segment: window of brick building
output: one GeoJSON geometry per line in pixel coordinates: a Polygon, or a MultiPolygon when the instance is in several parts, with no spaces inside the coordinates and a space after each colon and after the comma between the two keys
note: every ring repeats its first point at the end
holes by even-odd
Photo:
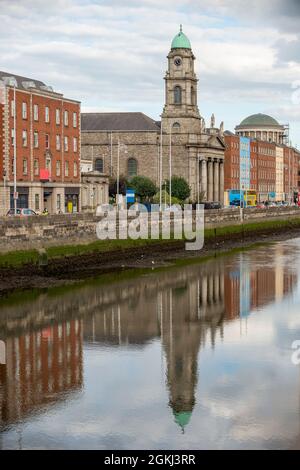
{"type": "Polygon", "coordinates": [[[37,104],[34,104],[33,111],[34,117],[34,121],[38,121],[39,115],[39,109],[37,104]]]}
{"type": "Polygon", "coordinates": [[[76,128],[77,126],[77,113],[75,112],[73,112],[73,127],[76,128]]]}
{"type": "Polygon", "coordinates": [[[48,156],[48,158],[46,158],[46,168],[49,172],[50,174],[51,172],[51,160],[48,156]]]}
{"type": "Polygon", "coordinates": [[[23,119],[27,119],[27,104],[28,103],[24,102],[22,104],[22,117],[23,119]]]}
{"type": "Polygon", "coordinates": [[[60,109],[57,108],[56,111],[56,125],[59,125],[60,123],[60,109]]]}
{"type": "Polygon", "coordinates": [[[27,159],[23,159],[23,175],[27,175],[28,171],[28,163],[27,159]]]}
{"type": "Polygon", "coordinates": [[[61,164],[60,160],[57,160],[56,163],[56,176],[60,176],[61,172],[61,164]]]}
{"type": "Polygon", "coordinates": [[[64,149],[67,153],[68,151],[68,138],[66,135],[64,138],[64,149]]]}
{"type": "Polygon", "coordinates": [[[76,142],[78,142],[76,137],[74,137],[73,140],[73,151],[76,152],[77,152],[78,148],[78,143],[76,142]]]}
{"type": "Polygon", "coordinates": [[[68,111],[64,111],[64,125],[67,126],[68,126],[69,120],[69,116],[68,111]]]}
{"type": "Polygon", "coordinates": [[[38,133],[36,130],[34,133],[34,148],[38,148],[39,144],[38,139],[38,133]]]}
{"type": "Polygon", "coordinates": [[[50,147],[50,143],[49,134],[45,134],[45,145],[46,149],[49,149],[50,147]]]}
{"type": "Polygon", "coordinates": [[[49,108],[47,105],[45,108],[45,122],[48,123],[50,122],[50,117],[49,108]]]}
{"type": "Polygon", "coordinates": [[[34,162],[34,175],[37,176],[39,175],[39,163],[37,159],[35,159],[34,162]]]}
{"type": "Polygon", "coordinates": [[[77,162],[74,162],[74,177],[77,177],[78,175],[78,167],[77,162]]]}
{"type": "Polygon", "coordinates": [[[69,176],[69,162],[67,161],[65,161],[65,176],[69,176]]]}
{"type": "Polygon", "coordinates": [[[27,147],[28,143],[28,139],[27,132],[28,131],[24,130],[22,132],[22,143],[23,147],[27,147]]]}
{"type": "Polygon", "coordinates": [[[56,135],[56,150],[59,151],[61,147],[61,142],[60,135],[56,135]]]}

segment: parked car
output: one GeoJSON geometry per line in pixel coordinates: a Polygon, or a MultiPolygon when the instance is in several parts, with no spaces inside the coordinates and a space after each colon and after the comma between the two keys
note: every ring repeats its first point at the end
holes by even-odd
{"type": "MultiPolygon", "coordinates": [[[[20,217],[37,216],[37,213],[31,209],[27,208],[17,208],[16,215],[16,216],[20,217]]],[[[15,216],[15,211],[14,209],[10,209],[7,213],[6,215],[10,217],[13,216],[15,216]]]]}
{"type": "Polygon", "coordinates": [[[220,202],[205,202],[204,204],[204,208],[205,210],[216,209],[221,209],[221,207],[222,207],[220,202]]]}

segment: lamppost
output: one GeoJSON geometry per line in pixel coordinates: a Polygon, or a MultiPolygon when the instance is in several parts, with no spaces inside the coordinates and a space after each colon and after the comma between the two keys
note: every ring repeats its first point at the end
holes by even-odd
{"type": "Polygon", "coordinates": [[[117,161],[117,193],[116,197],[117,209],[119,206],[119,187],[120,169],[120,150],[124,150],[124,153],[127,153],[127,146],[124,144],[120,143],[120,140],[118,136],[118,142],[117,161]]]}
{"type": "Polygon", "coordinates": [[[170,125],[170,133],[169,152],[169,186],[170,204],[170,208],[172,204],[172,125],[170,125]]]}
{"type": "Polygon", "coordinates": [[[160,152],[159,171],[159,184],[160,202],[160,210],[161,212],[162,202],[162,170],[163,148],[163,144],[162,140],[163,136],[162,129],[162,120],[161,120],[160,139],[160,152]]]}
{"type": "Polygon", "coordinates": [[[17,211],[17,141],[16,120],[16,86],[14,83],[14,163],[13,167],[14,171],[14,213],[16,217],[17,211]]]}

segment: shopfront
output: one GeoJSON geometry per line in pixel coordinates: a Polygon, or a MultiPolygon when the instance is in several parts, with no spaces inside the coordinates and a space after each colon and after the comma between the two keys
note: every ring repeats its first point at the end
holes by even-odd
{"type": "Polygon", "coordinates": [[[75,213],[79,211],[79,202],[80,188],[78,187],[68,187],[66,188],[65,189],[65,212],[68,213],[75,213]]]}
{"type": "MultiPolygon", "coordinates": [[[[29,188],[27,187],[17,187],[17,208],[29,208],[29,188]]],[[[14,189],[12,186],[10,189],[10,208],[14,208],[14,189]]]]}

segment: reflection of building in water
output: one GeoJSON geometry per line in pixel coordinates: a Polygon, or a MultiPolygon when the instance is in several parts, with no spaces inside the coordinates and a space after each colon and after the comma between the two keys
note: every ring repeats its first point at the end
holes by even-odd
{"type": "Polygon", "coordinates": [[[161,332],[162,342],[166,355],[167,369],[166,374],[170,397],[169,404],[173,411],[176,423],[184,430],[190,419],[195,403],[195,391],[197,382],[198,366],[198,354],[201,344],[206,343],[208,333],[212,344],[214,344],[217,330],[222,328],[224,312],[224,279],[223,266],[215,265],[215,271],[203,271],[201,278],[188,283],[181,289],[172,289],[161,292],[159,296],[160,304],[161,332]]]}
{"type": "Polygon", "coordinates": [[[38,331],[32,332],[15,337],[9,337],[5,339],[6,349],[6,365],[0,365],[0,424],[9,423],[20,419],[44,406],[63,398],[66,392],[70,392],[81,387],[82,381],[82,320],[72,320],[72,321],[48,327],[38,331]]]}
{"type": "MultiPolygon", "coordinates": [[[[288,267],[280,263],[276,263],[276,256],[274,265],[269,266],[265,266],[265,260],[260,258],[262,257],[259,251],[256,256],[256,263],[253,262],[254,254],[249,259],[249,254],[241,254],[237,263],[229,270],[225,274],[224,286],[225,292],[225,301],[226,319],[228,320],[249,315],[251,311],[260,309],[273,302],[282,300],[288,294],[292,292],[296,285],[297,281],[297,275],[289,271],[288,267]]],[[[275,252],[282,249],[281,245],[274,247],[275,252]]]]}
{"type": "MultiPolygon", "coordinates": [[[[2,307],[0,318],[0,331],[7,344],[7,366],[0,366],[2,420],[11,421],[29,412],[34,408],[58,399],[63,392],[75,389],[81,385],[82,378],[81,343],[81,331],[89,346],[99,343],[111,346],[140,347],[160,337],[166,360],[166,382],[169,394],[169,404],[179,425],[183,429],[188,423],[195,404],[199,349],[209,341],[213,347],[218,336],[224,337],[224,320],[232,321],[283,297],[294,289],[297,279],[287,265],[276,263],[276,247],[274,251],[274,262],[266,266],[264,252],[257,251],[231,258],[221,258],[197,265],[182,267],[122,281],[109,285],[86,286],[55,297],[44,295],[32,302],[18,307],[2,307]],[[47,325],[53,325],[56,320],[66,326],[51,326],[48,331],[47,325]],[[29,335],[24,335],[24,330],[31,331],[29,335]],[[70,334],[70,340],[66,335],[68,329],[70,334]],[[34,392],[30,397],[30,390],[34,392]]],[[[286,253],[278,253],[278,258],[284,259],[286,253]]]]}

